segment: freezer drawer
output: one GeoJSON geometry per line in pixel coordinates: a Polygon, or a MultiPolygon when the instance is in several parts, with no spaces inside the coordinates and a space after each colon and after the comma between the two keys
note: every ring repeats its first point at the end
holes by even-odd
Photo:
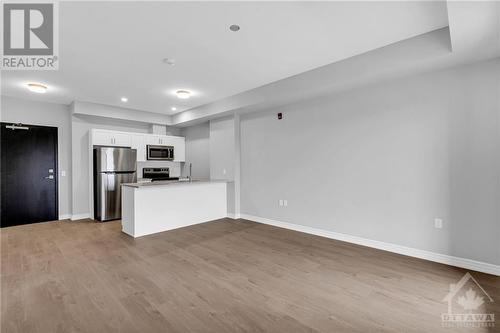
{"type": "Polygon", "coordinates": [[[112,171],[117,172],[136,171],[137,155],[136,149],[125,148],[109,147],[99,147],[94,149],[94,165],[96,172],[105,172],[112,171]]]}
{"type": "Polygon", "coordinates": [[[136,182],[136,172],[128,173],[105,172],[107,173],[99,173],[96,178],[96,193],[94,205],[94,215],[96,220],[103,221],[113,220],[121,218],[121,184],[136,182]]]}

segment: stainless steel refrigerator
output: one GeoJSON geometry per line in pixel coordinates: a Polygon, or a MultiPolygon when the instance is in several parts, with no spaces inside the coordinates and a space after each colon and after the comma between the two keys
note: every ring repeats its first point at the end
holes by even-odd
{"type": "Polygon", "coordinates": [[[136,169],[137,153],[135,149],[114,147],[98,147],[93,149],[94,167],[94,218],[99,221],[107,221],[121,218],[121,184],[126,183],[132,183],[137,181],[136,169]]]}

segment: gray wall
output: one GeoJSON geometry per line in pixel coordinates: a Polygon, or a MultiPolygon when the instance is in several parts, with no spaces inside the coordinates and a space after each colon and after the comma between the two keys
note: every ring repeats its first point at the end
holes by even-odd
{"type": "Polygon", "coordinates": [[[198,179],[209,179],[210,177],[209,143],[210,131],[208,122],[206,122],[201,124],[188,127],[182,130],[181,135],[185,136],[186,150],[186,161],[182,172],[183,176],[189,176],[189,163],[192,163],[192,177],[198,179]]]}
{"type": "Polygon", "coordinates": [[[229,214],[233,214],[236,212],[235,201],[235,148],[240,146],[236,145],[235,136],[235,118],[233,116],[210,120],[210,178],[213,180],[229,180],[227,190],[227,205],[229,214]]]}
{"type": "Polygon", "coordinates": [[[89,129],[105,129],[121,131],[144,133],[148,133],[150,128],[149,124],[126,121],[89,116],[72,116],[72,141],[73,145],[72,154],[73,176],[72,207],[73,215],[88,214],[90,213],[91,206],[89,193],[91,180],[89,176],[89,129]]]}
{"type": "Polygon", "coordinates": [[[2,96],[1,103],[1,122],[19,122],[27,124],[38,125],[53,126],[58,128],[58,160],[59,172],[63,171],[67,172],[65,178],[59,173],[59,185],[58,189],[59,199],[59,216],[67,215],[71,214],[71,179],[72,175],[71,170],[71,116],[68,106],[59,104],[32,101],[4,96],[2,96]]]}
{"type": "Polygon", "coordinates": [[[235,154],[234,121],[234,117],[227,117],[210,121],[210,178],[216,180],[234,180],[234,162],[235,154]]]}
{"type": "MultiPolygon", "coordinates": [[[[144,133],[148,133],[152,130],[150,124],[109,118],[84,115],[71,115],[70,106],[65,105],[20,99],[2,96],[1,105],[1,120],[7,122],[20,122],[28,124],[52,126],[58,127],[59,161],[59,171],[66,171],[66,177],[59,177],[59,215],[67,217],[69,215],[85,215],[90,213],[89,176],[89,129],[96,128],[144,133]]],[[[173,176],[178,175],[179,164],[166,162],[164,164],[156,163],[152,166],[168,166],[172,168],[173,176]]],[[[180,135],[180,129],[166,126],[166,133],[170,135],[180,135]]],[[[138,166],[140,168],[153,165],[147,162],[140,162],[138,166]]],[[[209,177],[208,160],[207,156],[206,178],[209,177]]],[[[208,133],[208,122],[205,126],[208,133]]]]}
{"type": "Polygon", "coordinates": [[[234,214],[235,210],[234,164],[235,152],[234,119],[232,116],[213,120],[212,121],[185,128],[182,132],[186,139],[186,162],[183,171],[183,176],[187,176],[188,172],[189,162],[193,163],[193,177],[201,179],[224,180],[228,180],[228,213],[234,214]]]}
{"type": "Polygon", "coordinates": [[[337,95],[314,99],[257,114],[242,115],[241,124],[241,205],[242,213],[411,247],[500,265],[500,125],[499,81],[500,59],[487,62],[393,81],[337,95]],[[444,218],[444,229],[434,229],[435,217],[444,218]],[[288,207],[278,207],[278,199],[288,199],[288,207]],[[284,112],[284,120],[276,120],[276,112],[284,112]]]}

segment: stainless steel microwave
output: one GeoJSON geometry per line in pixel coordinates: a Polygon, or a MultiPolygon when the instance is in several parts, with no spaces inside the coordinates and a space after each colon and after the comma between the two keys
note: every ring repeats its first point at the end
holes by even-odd
{"type": "Polygon", "coordinates": [[[148,145],[147,146],[147,160],[174,160],[174,148],[175,147],[171,146],[148,145]]]}

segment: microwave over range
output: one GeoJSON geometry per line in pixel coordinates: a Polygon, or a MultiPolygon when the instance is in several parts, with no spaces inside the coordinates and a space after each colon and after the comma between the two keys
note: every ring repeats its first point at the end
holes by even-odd
{"type": "Polygon", "coordinates": [[[174,148],[175,147],[171,146],[148,145],[147,146],[147,160],[167,160],[171,161],[174,160],[174,148]]]}

